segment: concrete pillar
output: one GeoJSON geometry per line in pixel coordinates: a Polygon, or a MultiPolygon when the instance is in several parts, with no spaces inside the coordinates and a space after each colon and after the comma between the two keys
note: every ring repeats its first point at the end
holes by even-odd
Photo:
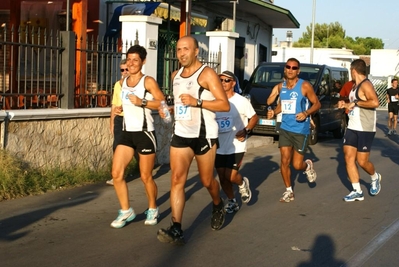
{"type": "Polygon", "coordinates": [[[221,65],[221,71],[228,70],[234,72],[235,50],[235,39],[239,37],[239,34],[235,32],[223,31],[209,31],[205,33],[209,38],[209,49],[211,53],[219,51],[219,46],[222,52],[221,65]]]}
{"type": "Polygon", "coordinates": [[[65,109],[74,109],[75,87],[75,59],[76,47],[75,36],[74,32],[70,31],[61,31],[62,44],[65,49],[62,53],[62,63],[61,69],[62,67],[61,86],[61,93],[65,94],[61,97],[61,104],[60,108],[65,109]]]}
{"type": "MultiPolygon", "coordinates": [[[[122,23],[122,41],[125,45],[126,43],[134,45],[136,38],[141,46],[145,47],[147,51],[147,56],[146,63],[143,67],[142,72],[147,75],[154,77],[156,80],[157,74],[157,60],[158,38],[158,25],[162,23],[162,19],[157,17],[148,16],[142,15],[124,15],[119,17],[119,19],[122,23]]],[[[123,53],[126,53],[126,51],[130,46],[127,47],[123,45],[123,53]]]]}

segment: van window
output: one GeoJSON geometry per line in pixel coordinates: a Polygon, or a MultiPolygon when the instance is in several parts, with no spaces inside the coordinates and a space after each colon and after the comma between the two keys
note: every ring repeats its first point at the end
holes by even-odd
{"type": "Polygon", "coordinates": [[[338,81],[342,84],[346,83],[348,81],[349,77],[348,72],[347,70],[337,69],[333,69],[332,72],[332,78],[334,81],[338,81]]]}
{"type": "Polygon", "coordinates": [[[278,65],[276,66],[264,66],[257,69],[254,75],[251,83],[254,84],[262,86],[273,86],[278,83],[283,81],[284,71],[283,66],[278,65]]]}
{"type": "Polygon", "coordinates": [[[301,66],[300,71],[299,78],[303,79],[304,80],[308,81],[314,86],[316,82],[317,77],[320,70],[319,68],[311,67],[307,67],[301,66]]]}

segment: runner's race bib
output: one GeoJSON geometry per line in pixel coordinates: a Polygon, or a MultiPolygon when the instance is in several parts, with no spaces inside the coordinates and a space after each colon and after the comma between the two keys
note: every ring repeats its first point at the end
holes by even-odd
{"type": "Polygon", "coordinates": [[[228,116],[226,116],[222,117],[216,118],[217,124],[218,122],[219,133],[222,133],[231,131],[233,126],[233,121],[232,117],[228,116]]]}
{"type": "Polygon", "coordinates": [[[281,104],[282,114],[296,114],[296,100],[281,100],[281,104]]]}
{"type": "Polygon", "coordinates": [[[175,107],[174,114],[175,120],[191,120],[191,106],[188,106],[184,105],[180,102],[175,102],[175,104],[174,109],[175,107]]]}

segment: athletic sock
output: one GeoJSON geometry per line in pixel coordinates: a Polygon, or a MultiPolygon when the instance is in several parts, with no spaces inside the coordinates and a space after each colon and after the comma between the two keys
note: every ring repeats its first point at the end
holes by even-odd
{"type": "Polygon", "coordinates": [[[372,181],[379,179],[378,178],[378,174],[376,171],[374,174],[370,176],[372,181]]]}
{"type": "Polygon", "coordinates": [[[360,188],[360,183],[352,183],[352,186],[354,190],[355,191],[359,193],[362,193],[361,186],[360,188]]]}
{"type": "Polygon", "coordinates": [[[291,185],[290,187],[287,187],[286,190],[287,191],[293,192],[291,185]]]}

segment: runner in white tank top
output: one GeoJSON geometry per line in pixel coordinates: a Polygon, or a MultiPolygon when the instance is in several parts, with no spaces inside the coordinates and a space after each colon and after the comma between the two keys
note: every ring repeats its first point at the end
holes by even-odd
{"type": "Polygon", "coordinates": [[[348,110],[349,122],[348,127],[344,135],[343,146],[344,155],[348,177],[352,184],[353,190],[349,194],[345,196],[343,200],[347,202],[360,201],[364,200],[364,196],[360,184],[358,165],[371,176],[371,185],[369,191],[371,195],[375,196],[380,192],[381,186],[381,175],[375,171],[373,163],[369,161],[371,147],[376,131],[376,109],[379,105],[379,101],[373,85],[367,78],[367,66],[363,59],[356,59],[351,64],[351,76],[356,85],[349,94],[350,103],[346,103],[342,100],[338,102],[338,108],[344,108],[348,110]]]}
{"type": "MultiPolygon", "coordinates": [[[[122,91],[120,94],[124,114],[125,128],[121,135],[120,141],[115,150],[112,165],[112,176],[115,190],[121,208],[116,219],[111,223],[111,227],[116,228],[124,227],[126,223],[131,221],[137,216],[130,205],[128,188],[125,178],[125,170],[136,152],[139,156],[140,177],[144,185],[146,194],[148,201],[148,208],[146,215],[145,225],[156,225],[159,214],[156,201],[157,197],[157,187],[152,176],[152,172],[154,167],[156,147],[156,140],[154,130],[153,120],[150,109],[158,109],[162,100],[164,100],[164,95],[160,89],[155,79],[149,76],[145,76],[141,71],[146,59],[147,52],[145,48],[139,45],[134,45],[127,50],[126,57],[126,63],[129,73],[128,77],[121,81],[122,91]]],[[[122,111],[122,107],[116,107],[116,113],[122,111]]]]}
{"type": "MultiPolygon", "coordinates": [[[[170,111],[174,112],[175,124],[170,149],[171,185],[170,200],[173,225],[166,229],[160,229],[156,237],[162,242],[184,244],[184,238],[181,224],[185,202],[185,185],[190,166],[194,158],[197,163],[201,182],[207,189],[212,199],[213,205],[211,224],[212,229],[218,230],[223,226],[225,214],[223,201],[220,197],[220,189],[218,181],[214,178],[214,164],[216,152],[217,134],[218,129],[214,112],[224,112],[230,109],[229,103],[218,76],[214,70],[203,65],[197,58],[199,51],[198,43],[196,39],[190,36],[184,36],[177,43],[177,56],[182,68],[172,74],[175,107],[170,111]]],[[[159,110],[160,116],[164,117],[163,111],[159,110]]]]}

